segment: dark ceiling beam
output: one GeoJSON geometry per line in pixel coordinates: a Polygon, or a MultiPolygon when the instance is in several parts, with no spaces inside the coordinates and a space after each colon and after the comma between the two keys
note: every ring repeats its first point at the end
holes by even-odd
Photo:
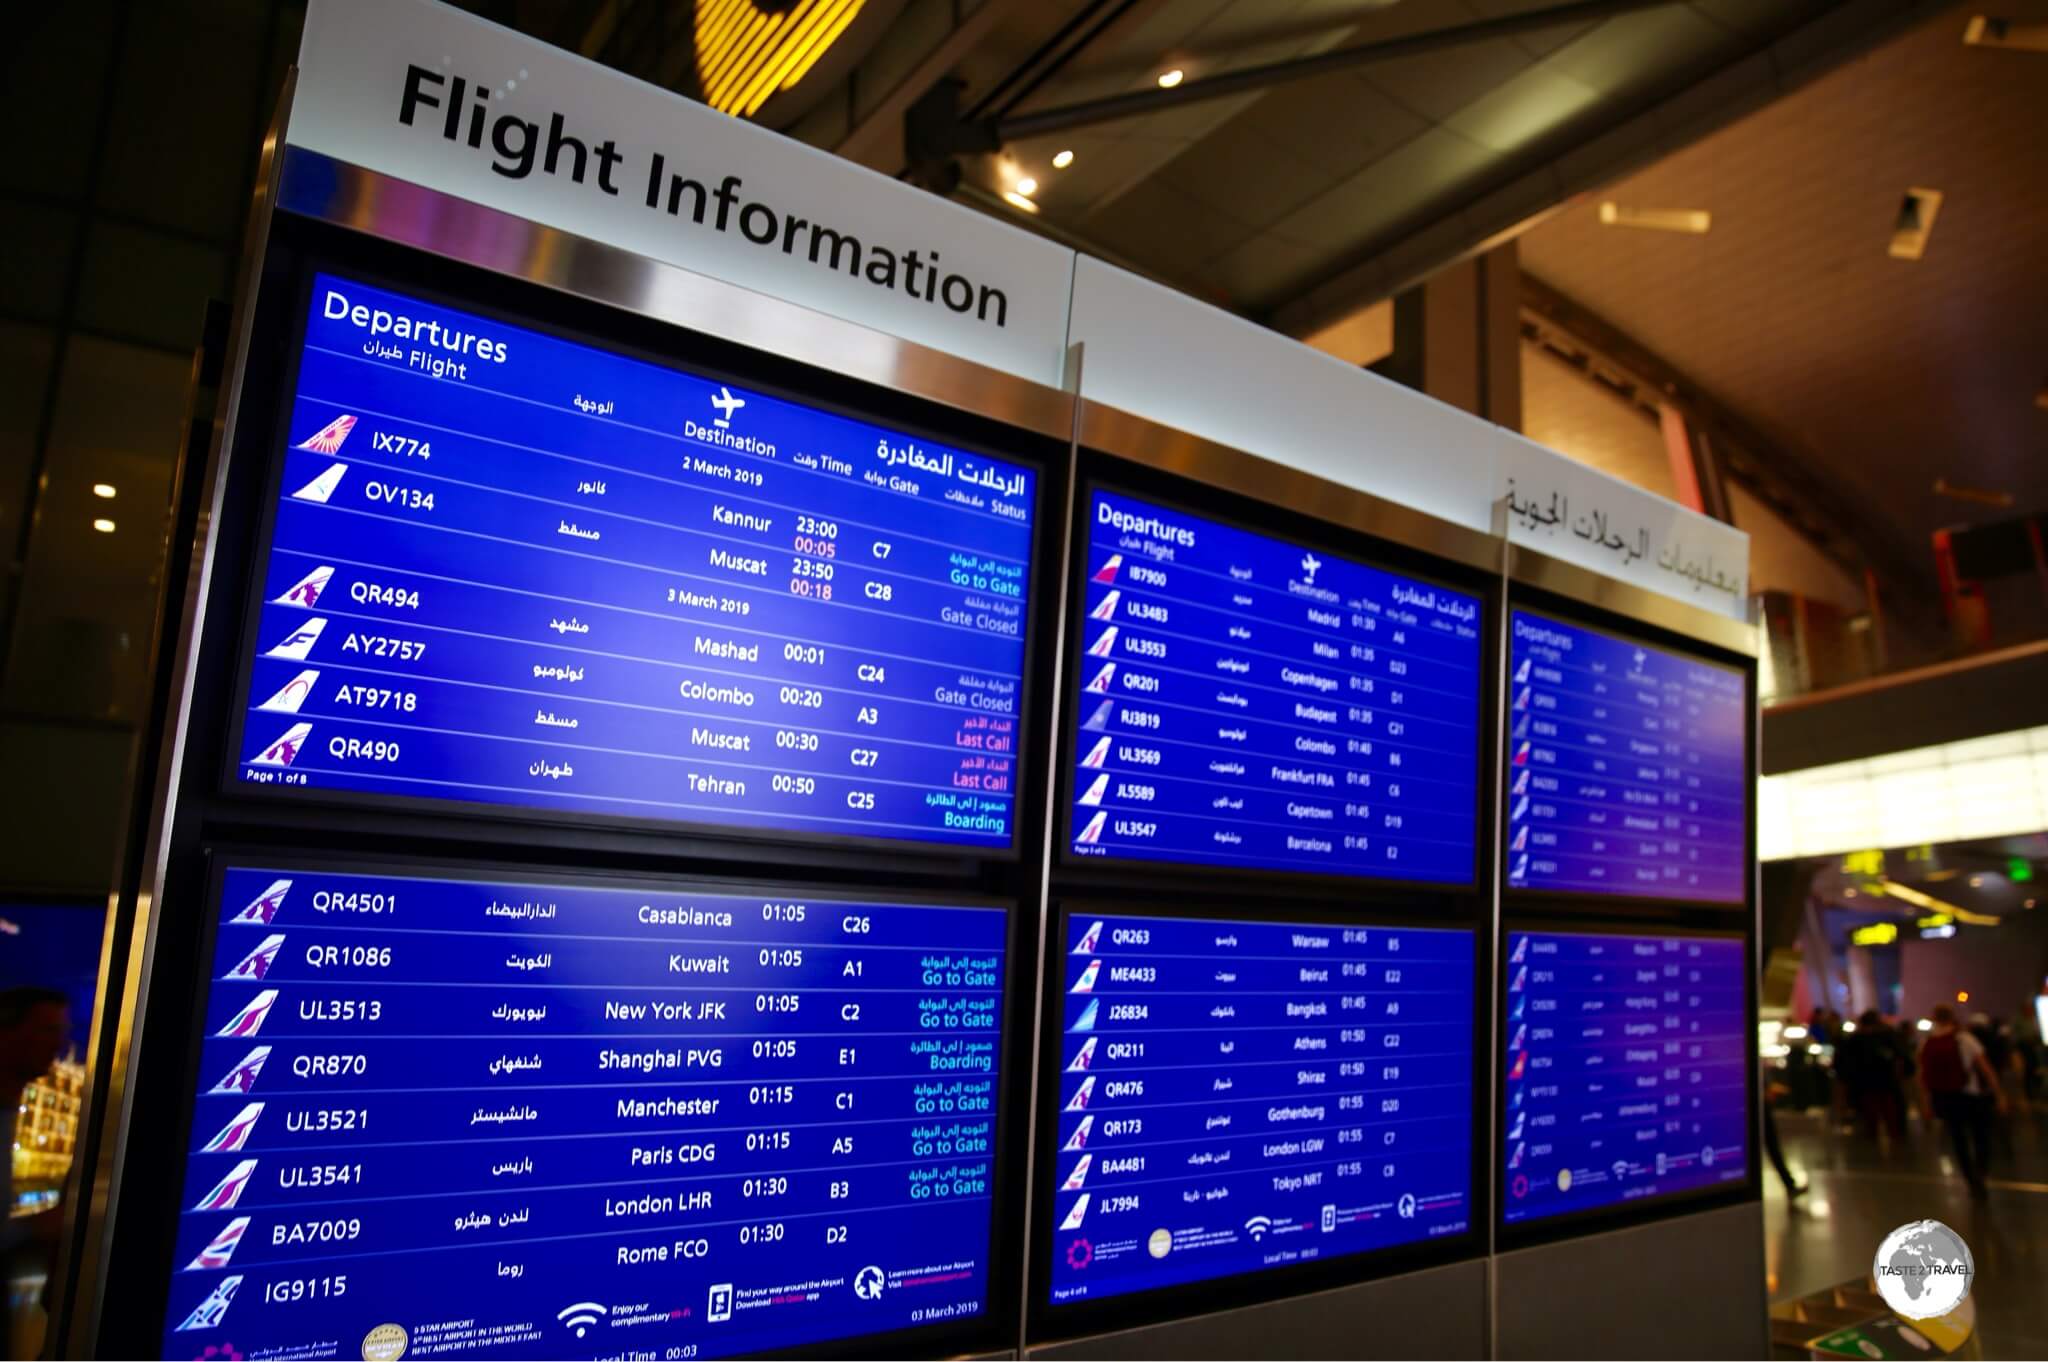
{"type": "Polygon", "coordinates": [[[1639,406],[1671,405],[1708,436],[1724,476],[1764,502],[1818,550],[1859,579],[1867,568],[1886,591],[1885,607],[1917,631],[1931,629],[1938,618],[1938,596],[1931,563],[1913,554],[1816,472],[1812,460],[1773,439],[1666,360],[1602,316],[1588,310],[1525,268],[1520,275],[1524,315],[1536,321],[1539,341],[1557,349],[1576,348],[1580,366],[1616,395],[1639,406]],[[1568,343],[1563,347],[1540,334],[1548,327],[1568,343]]]}

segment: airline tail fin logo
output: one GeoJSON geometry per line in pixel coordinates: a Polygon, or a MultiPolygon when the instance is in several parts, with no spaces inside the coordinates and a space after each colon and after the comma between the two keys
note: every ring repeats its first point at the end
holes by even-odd
{"type": "Polygon", "coordinates": [[[1110,625],[1088,650],[1088,656],[1096,658],[1105,658],[1110,656],[1119,630],[1118,626],[1110,625]]]}
{"type": "Polygon", "coordinates": [[[1075,840],[1077,845],[1093,845],[1098,844],[1106,822],[1106,811],[1098,810],[1075,840]]]}
{"type": "Polygon", "coordinates": [[[304,669],[257,708],[268,712],[296,714],[304,700],[309,696],[319,676],[318,669],[304,669]]]}
{"type": "Polygon", "coordinates": [[[1525,769],[1516,776],[1512,792],[1516,797],[1525,794],[1528,788],[1530,776],[1530,772],[1525,769]]]}
{"type": "Polygon", "coordinates": [[[1111,681],[1116,671],[1116,664],[1112,662],[1104,664],[1085,688],[1092,693],[1106,693],[1109,689],[1111,681]]]}
{"type": "Polygon", "coordinates": [[[1517,695],[1513,707],[1518,711],[1525,711],[1529,709],[1532,701],[1533,688],[1525,686],[1517,695]]]}
{"type": "Polygon", "coordinates": [[[1100,970],[1101,963],[1100,959],[1091,959],[1085,967],[1076,983],[1072,987],[1070,992],[1076,994],[1086,994],[1092,991],[1100,970]]]}
{"type": "Polygon", "coordinates": [[[264,1103],[259,1101],[250,1103],[211,1140],[203,1147],[202,1152],[238,1152],[246,1145],[264,1108],[264,1103]]]}
{"type": "Polygon", "coordinates": [[[1100,702],[1095,710],[1082,726],[1085,731],[1099,732],[1105,729],[1114,708],[1114,701],[1105,700],[1100,702]]]}
{"type": "Polygon", "coordinates": [[[1120,590],[1113,589],[1107,593],[1102,601],[1090,613],[1090,619],[1100,622],[1112,620],[1121,595],[1120,590]]]}
{"type": "Polygon", "coordinates": [[[301,722],[293,725],[250,762],[254,765],[282,767],[288,767],[292,764],[310,733],[311,723],[301,722]]]}
{"type": "Polygon", "coordinates": [[[1529,798],[1524,795],[1519,797],[1511,810],[1511,821],[1519,821],[1527,814],[1530,804],[1529,798]]]}
{"type": "Polygon", "coordinates": [[[1521,1166],[1525,1147],[1523,1143],[1517,1142],[1514,1147],[1508,1163],[1508,1169],[1516,1169],[1521,1166]]]}
{"type": "Polygon", "coordinates": [[[1065,1231],[1079,1229],[1082,1225],[1092,1195],[1084,1191],[1061,1223],[1060,1230],[1065,1231]]]}
{"type": "Polygon", "coordinates": [[[1522,1140],[1526,1121],[1526,1113],[1517,1112],[1507,1136],[1509,1140],[1522,1140]]]}
{"type": "Polygon", "coordinates": [[[1086,1072],[1091,1065],[1098,1039],[1091,1035],[1087,1039],[1073,1060],[1067,1067],[1067,1072],[1086,1072]]]}
{"type": "Polygon", "coordinates": [[[1518,740],[1528,737],[1531,719],[1529,715],[1524,715],[1514,727],[1512,737],[1518,740]]]}
{"type": "Polygon", "coordinates": [[[1515,672],[1513,678],[1513,684],[1520,685],[1526,683],[1529,679],[1533,659],[1524,659],[1515,672]]]}
{"type": "Polygon", "coordinates": [[[278,995],[278,989],[263,989],[225,1026],[216,1034],[222,1038],[244,1038],[257,1033],[278,995]]]}
{"type": "Polygon", "coordinates": [[[1517,964],[1523,963],[1526,957],[1529,939],[1525,936],[1517,941],[1510,963],[1517,964]]]}
{"type": "Polygon", "coordinates": [[[1525,1044],[1527,1036],[1527,1026],[1525,1022],[1517,1025],[1515,1033],[1510,1045],[1511,1049],[1521,1049],[1525,1044]]]}
{"type": "Polygon", "coordinates": [[[1071,953],[1079,955],[1089,955],[1095,953],[1104,924],[1102,920],[1096,920],[1087,929],[1071,953]]]}
{"type": "Polygon", "coordinates": [[[1084,1115],[1072,1134],[1064,1144],[1062,1152],[1073,1152],[1083,1149],[1092,1130],[1093,1115],[1084,1115]]]}
{"type": "Polygon", "coordinates": [[[261,981],[274,963],[286,939],[283,934],[272,934],[246,956],[223,977],[230,980],[261,981]]]}
{"type": "Polygon", "coordinates": [[[1511,983],[1509,991],[1513,993],[1519,992],[1526,986],[1528,970],[1526,964],[1519,968],[1511,983]]]}
{"type": "Polygon", "coordinates": [[[1083,1153],[1073,1170],[1062,1184],[1061,1191],[1078,1191],[1082,1189],[1092,1161],[1092,1154],[1083,1153]]]}
{"type": "Polygon", "coordinates": [[[1528,855],[1522,855],[1515,862],[1510,872],[1510,879],[1515,882],[1521,882],[1526,878],[1528,870],[1528,855]]]}
{"type": "Polygon", "coordinates": [[[1093,582],[1107,585],[1114,584],[1123,560],[1122,553],[1115,553],[1090,577],[1093,582]]]}
{"type": "Polygon", "coordinates": [[[266,657],[303,662],[320,638],[327,622],[325,618],[316,616],[295,628],[285,639],[267,651],[266,657]]]}
{"type": "Polygon", "coordinates": [[[316,568],[272,601],[273,604],[313,608],[329,584],[335,570],[332,565],[323,565],[316,568]]]}
{"type": "Polygon", "coordinates": [[[187,1266],[187,1271],[225,1268],[251,1222],[251,1216],[238,1216],[229,1222],[199,1253],[187,1266]]]}
{"type": "Polygon", "coordinates": [[[1510,851],[1519,853],[1526,850],[1529,838],[1529,827],[1523,826],[1516,834],[1511,844],[1510,851]]]}
{"type": "Polygon", "coordinates": [[[271,1052],[272,1046],[261,1045],[252,1049],[244,1059],[209,1090],[209,1094],[234,1094],[250,1092],[271,1052]]]}
{"type": "Polygon", "coordinates": [[[1104,766],[1111,747],[1111,738],[1105,735],[1098,740],[1081,761],[1081,766],[1088,769],[1100,769],[1104,766]]]}
{"type": "Polygon", "coordinates": [[[1508,1076],[1509,1080],[1518,1080],[1525,1076],[1527,1068],[1528,1054],[1526,1050],[1516,1052],[1508,1076]]]}
{"type": "Polygon", "coordinates": [[[234,923],[268,925],[272,922],[280,909],[293,882],[287,878],[277,880],[241,910],[227,920],[234,923]]]}
{"type": "Polygon", "coordinates": [[[336,418],[296,447],[302,450],[331,455],[337,453],[357,423],[357,417],[351,413],[336,418]]]}
{"type": "Polygon", "coordinates": [[[326,504],[337,489],[347,470],[347,464],[337,462],[292,494],[293,499],[319,504],[326,504]]]}
{"type": "Polygon", "coordinates": [[[1070,1029],[1072,1033],[1080,1034],[1092,1032],[1096,1023],[1099,1007],[1099,1000],[1091,999],[1083,1010],[1081,1016],[1070,1029]]]}
{"type": "Polygon", "coordinates": [[[1082,806],[1093,807],[1099,806],[1106,793],[1109,780],[1109,776],[1105,773],[1097,776],[1090,786],[1079,798],[1077,802],[1082,806]]]}
{"type": "Polygon", "coordinates": [[[240,1274],[223,1279],[205,1299],[177,1327],[177,1331],[184,1331],[217,1327],[223,1320],[243,1279],[240,1274]]]}
{"type": "Polygon", "coordinates": [[[1528,741],[1523,741],[1517,746],[1513,758],[1513,764],[1518,767],[1526,766],[1529,760],[1531,745],[1528,741]]]}
{"type": "Polygon", "coordinates": [[[207,1194],[194,1207],[194,1211],[204,1211],[230,1209],[234,1207],[253,1177],[258,1161],[252,1158],[240,1162],[207,1194]]]}
{"type": "Polygon", "coordinates": [[[1095,1079],[1092,1074],[1083,1079],[1080,1086],[1064,1107],[1064,1111],[1071,1113],[1085,1110],[1092,1096],[1095,1079]]]}

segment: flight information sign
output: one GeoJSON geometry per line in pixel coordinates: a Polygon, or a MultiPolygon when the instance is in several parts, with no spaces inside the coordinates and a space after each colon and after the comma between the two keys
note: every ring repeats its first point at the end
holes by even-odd
{"type": "Polygon", "coordinates": [[[161,1357],[717,1357],[973,1318],[986,1309],[1006,919],[1001,908],[914,905],[670,887],[476,881],[237,867],[225,871],[161,1357]]]}
{"type": "Polygon", "coordinates": [[[1511,933],[1508,938],[1503,1218],[1512,1223],[1743,1183],[1748,1175],[1749,1014],[1745,946],[1741,938],[1563,933],[1511,933]]]}
{"type": "Polygon", "coordinates": [[[1057,1305],[1319,1261],[1462,1233],[1470,1225],[1474,937],[1470,931],[1076,914],[1067,922],[1056,1144],[1045,1192],[1053,1199],[1049,1302],[1057,1305]]]}
{"type": "Polygon", "coordinates": [[[1740,671],[1517,609],[1511,624],[1507,851],[1510,888],[1744,903],[1747,883],[1747,718],[1745,678],[1740,671]]]}
{"type": "Polygon", "coordinates": [[[1481,654],[1479,597],[1099,489],[1088,502],[1083,615],[1071,765],[1068,843],[1072,855],[1461,884],[1474,878],[1481,654]]]}
{"type": "Polygon", "coordinates": [[[303,787],[829,836],[872,837],[1005,852],[1012,847],[1036,473],[1032,469],[324,274],[315,277],[261,591],[236,771],[244,786],[303,787]]]}

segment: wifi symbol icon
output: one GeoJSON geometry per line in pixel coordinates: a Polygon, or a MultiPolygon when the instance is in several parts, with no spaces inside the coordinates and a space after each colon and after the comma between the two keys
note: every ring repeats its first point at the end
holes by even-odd
{"type": "Polygon", "coordinates": [[[558,1313],[557,1318],[573,1330],[578,1338],[584,1337],[589,1329],[601,1320],[607,1312],[607,1307],[598,1302],[584,1302],[571,1305],[558,1313]]]}
{"type": "Polygon", "coordinates": [[[1245,1228],[1251,1235],[1255,1242],[1262,1241],[1264,1234],[1270,1231],[1273,1223],[1269,1217],[1261,1216],[1254,1216],[1245,1221],[1245,1228]]]}

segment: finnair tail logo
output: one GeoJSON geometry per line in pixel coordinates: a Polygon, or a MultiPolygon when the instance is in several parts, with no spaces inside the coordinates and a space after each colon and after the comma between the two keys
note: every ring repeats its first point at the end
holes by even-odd
{"type": "Polygon", "coordinates": [[[267,651],[266,657],[303,662],[320,638],[327,622],[324,617],[315,617],[298,626],[282,641],[267,651]]]}
{"type": "Polygon", "coordinates": [[[271,934],[223,977],[230,980],[261,981],[272,966],[285,940],[284,934],[271,934]]]}
{"type": "Polygon", "coordinates": [[[1071,1152],[1083,1149],[1092,1130],[1093,1115],[1085,1115],[1064,1145],[1062,1152],[1071,1152]]]}
{"type": "Polygon", "coordinates": [[[1109,736],[1102,736],[1084,757],[1080,763],[1082,767],[1089,769],[1099,769],[1103,767],[1110,750],[1111,740],[1109,736]]]}
{"type": "Polygon", "coordinates": [[[1105,729],[1108,721],[1114,709],[1114,701],[1105,700],[1100,702],[1095,710],[1081,727],[1086,731],[1100,732],[1105,729]]]}
{"type": "MultiPolygon", "coordinates": [[[[258,1032],[278,996],[278,990],[273,988],[261,991],[225,1026],[216,1035],[226,1038],[242,1038],[254,1035],[258,1032]]],[[[266,1046],[264,1053],[269,1053],[266,1046]]]]}
{"type": "Polygon", "coordinates": [[[1114,553],[1092,576],[1091,581],[1102,584],[1114,584],[1124,557],[1121,553],[1114,553]]]}
{"type": "Polygon", "coordinates": [[[1095,845],[1099,842],[1106,823],[1106,811],[1097,811],[1075,840],[1078,845],[1095,845]]]}
{"type": "Polygon", "coordinates": [[[1062,1231],[1077,1229],[1081,1227],[1090,1202],[1091,1194],[1083,1192],[1073,1207],[1064,1218],[1060,1227],[1062,1231]]]}
{"type": "Polygon", "coordinates": [[[1106,793],[1109,780],[1109,776],[1105,773],[1098,776],[1090,786],[1077,800],[1080,805],[1091,807],[1100,805],[1106,793]]]}
{"type": "Polygon", "coordinates": [[[319,675],[318,670],[308,669],[300,672],[271,697],[257,707],[264,711],[277,713],[296,714],[303,702],[309,695],[319,675]]]}
{"type": "Polygon", "coordinates": [[[1116,670],[1116,663],[1106,663],[1087,685],[1086,689],[1093,693],[1105,693],[1109,690],[1110,684],[1116,670]]]}
{"type": "Polygon", "coordinates": [[[1091,959],[1084,968],[1079,978],[1069,992],[1076,994],[1086,994],[1091,992],[1099,974],[1101,963],[1100,959],[1091,959]]]}
{"type": "Polygon", "coordinates": [[[240,1274],[223,1279],[214,1289],[186,1318],[178,1327],[177,1332],[216,1327],[222,1322],[243,1279],[240,1274]]]}
{"type": "Polygon", "coordinates": [[[346,414],[336,418],[297,447],[302,450],[331,455],[338,452],[357,423],[357,416],[346,414]]]}
{"type": "Polygon", "coordinates": [[[1067,1072],[1085,1072],[1090,1068],[1099,1038],[1090,1035],[1067,1068],[1067,1072]]]}
{"type": "Polygon", "coordinates": [[[224,1095],[246,1093],[252,1091],[256,1081],[272,1050],[272,1046],[262,1045],[256,1047],[234,1068],[209,1090],[210,1094],[224,1095]]]}
{"type": "Polygon", "coordinates": [[[1120,600],[1120,590],[1111,590],[1090,614],[1090,618],[1097,621],[1107,621],[1112,619],[1117,605],[1120,600]]]}
{"type": "Polygon", "coordinates": [[[310,733],[311,723],[302,722],[295,724],[254,758],[251,764],[265,766],[288,767],[292,764],[310,733]]]}
{"type": "Polygon", "coordinates": [[[336,462],[293,494],[291,498],[318,504],[326,504],[337,489],[347,470],[347,464],[336,462]]]}
{"type": "Polygon", "coordinates": [[[1080,1017],[1070,1029],[1072,1033],[1079,1034],[1093,1032],[1096,1023],[1099,1007],[1099,1000],[1090,999],[1080,1017]]]}
{"type": "Polygon", "coordinates": [[[240,1162],[208,1193],[194,1207],[195,1211],[223,1210],[233,1208],[253,1177],[258,1161],[252,1158],[240,1162]]]}
{"type": "Polygon", "coordinates": [[[1082,1189],[1092,1161],[1092,1154],[1084,1153],[1069,1176],[1062,1184],[1061,1191],[1078,1191],[1082,1189]]]}
{"type": "Polygon", "coordinates": [[[238,1152],[246,1145],[264,1109],[264,1102],[251,1102],[210,1141],[203,1147],[202,1152],[238,1152]]]}
{"type": "Polygon", "coordinates": [[[1310,586],[1314,584],[1316,573],[1323,564],[1311,553],[1305,553],[1301,563],[1305,580],[1310,586]]]}
{"type": "Polygon", "coordinates": [[[280,879],[228,920],[235,923],[269,925],[280,909],[292,884],[291,879],[280,879]]]}
{"type": "Polygon", "coordinates": [[[1117,626],[1113,625],[1106,629],[1099,639],[1089,648],[1088,655],[1097,658],[1105,658],[1110,656],[1114,643],[1119,631],[1117,626]]]}
{"type": "Polygon", "coordinates": [[[322,565],[306,575],[286,591],[273,600],[273,604],[313,608],[331,580],[335,570],[332,565],[322,565]]]}
{"type": "Polygon", "coordinates": [[[734,413],[746,405],[745,399],[733,396],[728,389],[721,386],[719,394],[710,399],[711,405],[721,413],[714,420],[713,425],[720,429],[729,429],[734,413]]]}
{"type": "Polygon", "coordinates": [[[1100,919],[1091,924],[1071,953],[1079,955],[1089,955],[1095,953],[1104,924],[1100,919]]]}
{"type": "Polygon", "coordinates": [[[187,1266],[188,1271],[226,1268],[252,1220],[251,1216],[239,1216],[230,1221],[200,1252],[187,1266]]]}

